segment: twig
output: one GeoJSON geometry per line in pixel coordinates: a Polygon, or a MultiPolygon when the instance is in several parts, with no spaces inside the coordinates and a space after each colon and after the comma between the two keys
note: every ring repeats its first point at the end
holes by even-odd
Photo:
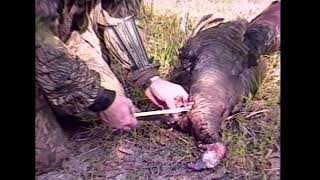
{"type": "MultiPolygon", "coordinates": [[[[246,116],[246,118],[250,118],[250,117],[260,113],[266,112],[270,111],[267,109],[263,109],[265,110],[261,110],[259,111],[253,112],[246,116]]],[[[231,120],[232,119],[239,114],[244,114],[244,112],[240,112],[235,114],[234,114],[226,118],[226,120],[231,120]]]]}
{"type": "Polygon", "coordinates": [[[246,127],[242,126],[240,122],[238,122],[239,126],[248,134],[253,138],[256,139],[254,134],[249,131],[246,127]]]}
{"type": "Polygon", "coordinates": [[[230,120],[234,118],[235,116],[239,114],[243,114],[243,112],[240,112],[236,113],[226,118],[226,120],[230,120]]]}
{"type": "Polygon", "coordinates": [[[246,118],[250,118],[250,117],[255,115],[258,114],[266,112],[270,111],[268,110],[270,109],[266,109],[258,111],[252,113],[247,116],[246,117],[246,118]]]}
{"type": "Polygon", "coordinates": [[[178,139],[179,139],[185,143],[188,144],[190,144],[187,140],[179,136],[178,135],[178,139]]]}
{"type": "Polygon", "coordinates": [[[120,147],[119,146],[118,151],[129,155],[135,154],[134,153],[132,150],[128,149],[126,149],[120,147]]]}

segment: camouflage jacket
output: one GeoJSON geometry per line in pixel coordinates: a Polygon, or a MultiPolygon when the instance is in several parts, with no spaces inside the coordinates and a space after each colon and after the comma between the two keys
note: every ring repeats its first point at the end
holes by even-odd
{"type": "MultiPolygon", "coordinates": [[[[96,4],[101,2],[98,0],[86,1],[77,0],[71,2],[55,0],[36,0],[36,65],[36,80],[37,84],[42,90],[51,104],[61,109],[68,114],[75,115],[88,111],[98,112],[107,108],[112,104],[115,97],[115,91],[103,88],[100,84],[101,79],[98,73],[88,68],[85,63],[81,62],[78,57],[72,54],[66,45],[65,41],[73,30],[81,31],[81,28],[85,28],[86,20],[86,13],[94,8],[96,4]],[[74,3],[76,6],[75,10],[71,10],[74,3]]],[[[127,59],[117,59],[121,64],[132,72],[133,76],[131,76],[132,80],[139,82],[139,85],[144,85],[145,82],[141,83],[141,78],[145,81],[152,76],[158,75],[158,71],[154,67],[150,68],[139,67],[133,70],[134,62],[127,59]]],[[[105,8],[110,10],[116,16],[122,16],[127,15],[125,11],[114,4],[110,5],[105,8]]],[[[128,12],[133,11],[132,7],[127,5],[125,0],[120,1],[114,1],[120,5],[125,5],[128,12]]]]}

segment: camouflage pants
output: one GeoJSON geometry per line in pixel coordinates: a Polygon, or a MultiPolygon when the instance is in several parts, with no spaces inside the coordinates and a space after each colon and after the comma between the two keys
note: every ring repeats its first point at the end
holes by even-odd
{"type": "Polygon", "coordinates": [[[65,135],[63,131],[57,121],[55,116],[48,103],[41,91],[38,88],[36,91],[36,110],[35,125],[36,147],[36,174],[39,174],[47,172],[61,165],[62,161],[68,157],[68,151],[65,145],[67,140],[65,135]]]}

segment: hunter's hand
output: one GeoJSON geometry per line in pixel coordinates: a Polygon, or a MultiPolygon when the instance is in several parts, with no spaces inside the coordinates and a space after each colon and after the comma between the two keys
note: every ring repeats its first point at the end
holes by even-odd
{"type": "Polygon", "coordinates": [[[136,127],[137,125],[137,120],[134,116],[133,113],[139,110],[133,105],[133,104],[131,100],[123,96],[116,96],[114,101],[109,108],[106,109],[106,110],[99,113],[100,118],[110,127],[116,129],[128,131],[136,127]]]}
{"type": "MultiPolygon", "coordinates": [[[[161,78],[157,78],[159,79],[154,80],[151,84],[145,91],[146,96],[155,104],[161,108],[163,109],[167,108],[170,109],[174,108],[188,105],[188,94],[184,89],[182,86],[173,83],[168,81],[161,78]]],[[[176,118],[177,118],[177,115],[172,116],[176,118]]]]}

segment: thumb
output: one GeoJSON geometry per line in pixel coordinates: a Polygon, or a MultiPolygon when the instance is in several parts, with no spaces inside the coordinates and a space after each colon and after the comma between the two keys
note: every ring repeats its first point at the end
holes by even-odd
{"type": "MultiPolygon", "coordinates": [[[[176,104],[174,99],[169,99],[165,101],[166,105],[167,105],[168,109],[175,109],[176,108],[176,104]]],[[[172,114],[172,116],[176,119],[178,119],[180,117],[176,114],[172,114]]]]}
{"type": "Polygon", "coordinates": [[[141,112],[141,110],[136,106],[132,103],[131,103],[129,108],[131,113],[133,114],[139,112],[141,112]]]}
{"type": "Polygon", "coordinates": [[[145,95],[156,105],[162,109],[164,109],[164,107],[162,105],[153,94],[149,88],[146,90],[145,91],[145,95]]]}

